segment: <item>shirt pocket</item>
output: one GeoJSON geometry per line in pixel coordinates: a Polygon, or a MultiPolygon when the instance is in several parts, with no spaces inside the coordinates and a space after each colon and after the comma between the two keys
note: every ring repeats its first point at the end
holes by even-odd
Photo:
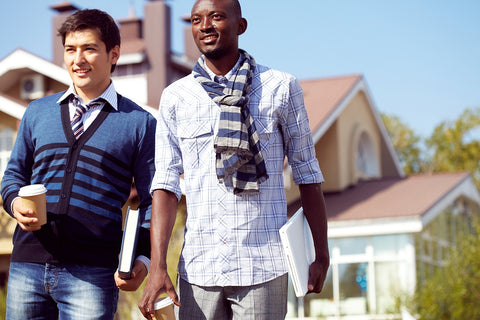
{"type": "Polygon", "coordinates": [[[264,118],[258,118],[254,120],[255,126],[256,129],[259,137],[262,154],[263,152],[264,156],[271,142],[272,142],[274,130],[274,123],[275,122],[270,119],[264,118]]]}
{"type": "Polygon", "coordinates": [[[213,143],[212,139],[213,131],[211,123],[208,121],[187,121],[180,121],[177,128],[177,134],[179,138],[181,151],[182,151],[183,163],[185,169],[190,168],[197,168],[206,164],[210,161],[210,156],[213,152],[213,143]]]}

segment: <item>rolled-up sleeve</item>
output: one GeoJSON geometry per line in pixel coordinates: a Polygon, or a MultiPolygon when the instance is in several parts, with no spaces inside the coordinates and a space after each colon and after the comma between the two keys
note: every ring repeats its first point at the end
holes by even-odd
{"type": "Polygon", "coordinates": [[[289,91],[287,97],[287,108],[284,119],[285,123],[282,127],[288,162],[292,169],[292,176],[295,184],[300,184],[323,183],[324,179],[315,154],[315,149],[309,125],[308,117],[304,103],[304,99],[303,92],[299,83],[296,78],[290,78],[289,91]]]}
{"type": "Polygon", "coordinates": [[[183,172],[182,158],[177,137],[176,114],[176,107],[179,99],[167,89],[163,92],[159,108],[159,115],[157,121],[155,144],[155,173],[151,187],[151,194],[154,190],[163,189],[174,193],[180,201],[182,193],[180,186],[180,176],[183,172]]]}

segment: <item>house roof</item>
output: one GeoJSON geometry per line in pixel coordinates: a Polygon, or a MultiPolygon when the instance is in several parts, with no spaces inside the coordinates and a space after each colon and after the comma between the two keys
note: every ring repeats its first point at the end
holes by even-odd
{"type": "Polygon", "coordinates": [[[20,101],[11,97],[7,97],[1,94],[0,95],[0,112],[3,112],[15,118],[20,120],[22,118],[27,106],[27,103],[23,101],[20,101]]]}
{"type": "MultiPolygon", "coordinates": [[[[59,82],[68,85],[70,79],[66,70],[38,56],[21,49],[17,49],[0,61],[0,92],[6,92],[13,84],[18,83],[23,76],[30,74],[34,72],[42,74],[59,82]]],[[[5,113],[17,119],[21,119],[25,111],[27,104],[25,101],[18,100],[13,97],[4,94],[0,94],[0,111],[5,113]]]]}
{"type": "Polygon", "coordinates": [[[310,126],[314,143],[316,144],[337,119],[351,101],[359,92],[363,92],[365,96],[382,138],[382,143],[386,148],[399,176],[403,176],[404,174],[399,160],[386,129],[375,105],[363,76],[359,74],[299,81],[305,95],[304,96],[305,106],[308,114],[310,126]]]}
{"type": "Polygon", "coordinates": [[[360,182],[357,186],[338,193],[326,194],[326,202],[328,209],[328,217],[329,221],[353,220],[415,216],[419,216],[425,213],[437,203],[440,199],[444,197],[470,176],[465,172],[458,173],[445,173],[414,175],[407,178],[394,178],[360,182]]]}
{"type": "MultiPolygon", "coordinates": [[[[352,229],[358,229],[358,221],[389,220],[414,218],[424,223],[436,215],[440,210],[453,202],[460,195],[465,195],[480,203],[480,195],[469,174],[463,173],[452,173],[432,174],[364,181],[353,187],[337,193],[330,193],[325,195],[326,199],[329,226],[336,226],[350,224],[352,229]]],[[[390,140],[370,98],[364,79],[360,74],[347,76],[301,81],[300,83],[304,91],[305,103],[309,117],[312,132],[315,143],[332,124],[356,94],[360,91],[364,92],[387,145],[391,145],[390,140]]],[[[7,86],[9,82],[20,77],[26,72],[32,70],[67,84],[70,80],[66,70],[19,48],[0,62],[0,87],[7,86]]],[[[0,94],[0,110],[20,120],[26,107],[25,103],[0,94]]],[[[390,151],[394,159],[398,159],[392,147],[390,151]]],[[[288,206],[290,214],[295,205],[288,206]]],[[[131,59],[136,58],[131,51],[131,59]]],[[[398,232],[398,225],[394,226],[398,232]]],[[[413,228],[419,228],[418,224],[413,228]]],[[[382,232],[387,232],[385,228],[382,232]]]]}
{"type": "Polygon", "coordinates": [[[4,91],[8,86],[17,81],[26,73],[33,71],[44,75],[61,83],[68,85],[71,81],[67,71],[63,68],[56,65],[55,64],[36,55],[28,52],[22,49],[17,49],[2,60],[0,60],[0,91],[4,91]]]}
{"type": "Polygon", "coordinates": [[[329,236],[357,236],[364,235],[417,232],[460,197],[466,197],[477,203],[480,203],[480,194],[468,172],[460,172],[456,173],[444,173],[413,175],[406,178],[394,178],[369,181],[364,181],[353,187],[338,193],[329,193],[325,194],[329,227],[329,236]]]}
{"type": "MultiPolygon", "coordinates": [[[[13,97],[5,95],[1,93],[14,83],[18,82],[24,74],[29,74],[33,71],[58,81],[68,86],[72,82],[66,69],[58,66],[47,60],[21,49],[17,49],[0,61],[0,111],[20,120],[22,117],[28,104],[24,101],[17,100],[13,97]]],[[[124,63],[133,63],[137,60],[143,61],[143,54],[137,54],[132,53],[123,55],[124,63]]],[[[147,105],[141,104],[144,109],[156,116],[158,110],[147,105]]]]}
{"type": "MultiPolygon", "coordinates": [[[[408,233],[421,231],[428,223],[460,197],[465,197],[480,204],[480,194],[468,172],[459,172],[455,173],[442,173],[413,175],[405,178],[388,178],[361,182],[355,186],[341,192],[325,193],[325,198],[329,231],[329,237],[360,236],[380,234],[408,233]]],[[[290,204],[288,208],[288,213],[290,217],[301,205],[300,200],[290,204]]]]}
{"type": "Polygon", "coordinates": [[[316,131],[327,119],[341,103],[345,99],[356,83],[362,79],[362,76],[357,74],[348,76],[316,79],[300,81],[304,94],[305,105],[309,116],[310,125],[312,132],[316,131]]]}

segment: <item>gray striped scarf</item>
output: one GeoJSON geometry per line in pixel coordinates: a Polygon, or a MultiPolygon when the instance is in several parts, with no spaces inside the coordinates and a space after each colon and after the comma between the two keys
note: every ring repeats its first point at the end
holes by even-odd
{"type": "Polygon", "coordinates": [[[260,183],[268,178],[265,163],[261,151],[258,134],[248,106],[248,93],[250,89],[256,64],[253,58],[244,51],[240,50],[241,58],[239,69],[229,80],[225,87],[213,81],[206,70],[204,58],[200,57],[193,70],[194,77],[199,82],[209,95],[220,107],[220,121],[217,135],[214,141],[214,146],[216,153],[216,171],[218,180],[233,188],[235,194],[252,193],[258,192],[260,183]]]}

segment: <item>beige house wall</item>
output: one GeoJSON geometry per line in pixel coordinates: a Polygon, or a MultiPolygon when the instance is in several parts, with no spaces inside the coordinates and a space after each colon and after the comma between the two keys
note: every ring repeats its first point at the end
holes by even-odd
{"type": "MultiPolygon", "coordinates": [[[[340,169],[338,164],[341,160],[339,155],[338,136],[338,123],[334,122],[332,126],[327,130],[320,140],[316,143],[315,148],[316,156],[318,160],[320,168],[324,177],[325,181],[322,186],[322,190],[327,192],[330,191],[337,191],[341,189],[340,184],[340,169]]],[[[300,198],[300,194],[298,188],[294,183],[291,174],[289,174],[289,182],[287,182],[285,187],[287,199],[287,203],[292,203],[300,198]]]]}
{"type": "MultiPolygon", "coordinates": [[[[5,265],[2,261],[1,255],[7,254],[8,255],[10,254],[13,248],[12,241],[12,236],[16,225],[16,221],[7,214],[3,209],[3,202],[0,197],[0,273],[8,269],[8,263],[5,269],[5,265]]],[[[15,138],[17,133],[17,119],[7,114],[0,112],[0,130],[6,128],[12,129],[15,133],[15,138]]],[[[0,181],[3,176],[3,172],[0,172],[0,181]]]]}
{"type": "Polygon", "coordinates": [[[3,93],[4,94],[8,96],[15,97],[13,98],[20,99],[20,82],[18,82],[3,93]]]}
{"type": "Polygon", "coordinates": [[[363,177],[357,169],[356,163],[357,157],[358,144],[362,133],[366,133],[372,142],[375,154],[370,156],[376,160],[379,174],[381,171],[381,142],[382,138],[376,121],[368,102],[363,91],[360,91],[351,101],[339,117],[337,121],[339,134],[338,139],[338,143],[341,162],[340,163],[340,186],[343,188],[357,183],[359,178],[363,177]]]}
{"type": "MultiPolygon", "coordinates": [[[[17,129],[17,119],[7,114],[0,111],[0,129],[7,128],[9,128],[15,131],[15,135],[16,135],[17,129]]],[[[2,174],[4,173],[0,173],[0,177],[2,174]]]]}
{"type": "MultiPolygon", "coordinates": [[[[357,169],[356,165],[358,145],[362,133],[366,133],[372,142],[374,153],[371,157],[376,161],[378,169],[378,176],[382,176],[382,147],[381,149],[382,137],[368,101],[363,91],[359,91],[354,97],[332,125],[315,145],[316,155],[325,180],[322,188],[324,192],[331,192],[340,191],[348,187],[357,183],[360,178],[369,178],[357,169]]],[[[290,176],[290,187],[286,187],[287,197],[287,202],[290,203],[298,199],[300,195],[290,176]]]]}
{"type": "Polygon", "coordinates": [[[339,165],[341,161],[340,152],[338,142],[338,122],[335,122],[325,133],[315,146],[316,155],[325,180],[325,181],[322,187],[323,191],[327,192],[332,191],[336,191],[341,189],[340,182],[340,173],[341,169],[339,165]]]}
{"type": "MultiPolygon", "coordinates": [[[[325,181],[321,189],[326,192],[338,191],[342,189],[341,178],[341,169],[339,165],[342,160],[340,153],[338,141],[339,139],[338,126],[338,122],[334,122],[332,126],[327,130],[320,140],[316,143],[315,148],[316,156],[318,160],[320,168],[324,177],[325,181]]],[[[287,203],[293,202],[299,199],[300,195],[298,188],[293,182],[291,174],[289,176],[289,183],[286,184],[287,203]]]]}
{"type": "MultiPolygon", "coordinates": [[[[12,242],[12,238],[16,225],[16,220],[10,217],[2,208],[0,211],[0,255],[7,254],[11,254],[13,247],[12,242]]],[[[5,269],[0,268],[0,272],[5,269]]]]}
{"type": "Polygon", "coordinates": [[[318,160],[325,179],[325,183],[322,187],[324,191],[329,192],[340,191],[351,185],[356,184],[360,178],[368,178],[356,169],[356,165],[358,144],[362,133],[366,133],[371,140],[375,154],[371,156],[376,160],[379,174],[380,176],[382,171],[381,149],[381,144],[382,138],[375,119],[364,93],[361,90],[351,101],[334,123],[325,133],[315,147],[318,160]]]}
{"type": "Polygon", "coordinates": [[[291,182],[291,175],[289,176],[290,180],[290,184],[285,186],[285,189],[287,204],[289,204],[299,199],[300,197],[299,189],[297,185],[293,184],[293,182],[291,182]]]}

